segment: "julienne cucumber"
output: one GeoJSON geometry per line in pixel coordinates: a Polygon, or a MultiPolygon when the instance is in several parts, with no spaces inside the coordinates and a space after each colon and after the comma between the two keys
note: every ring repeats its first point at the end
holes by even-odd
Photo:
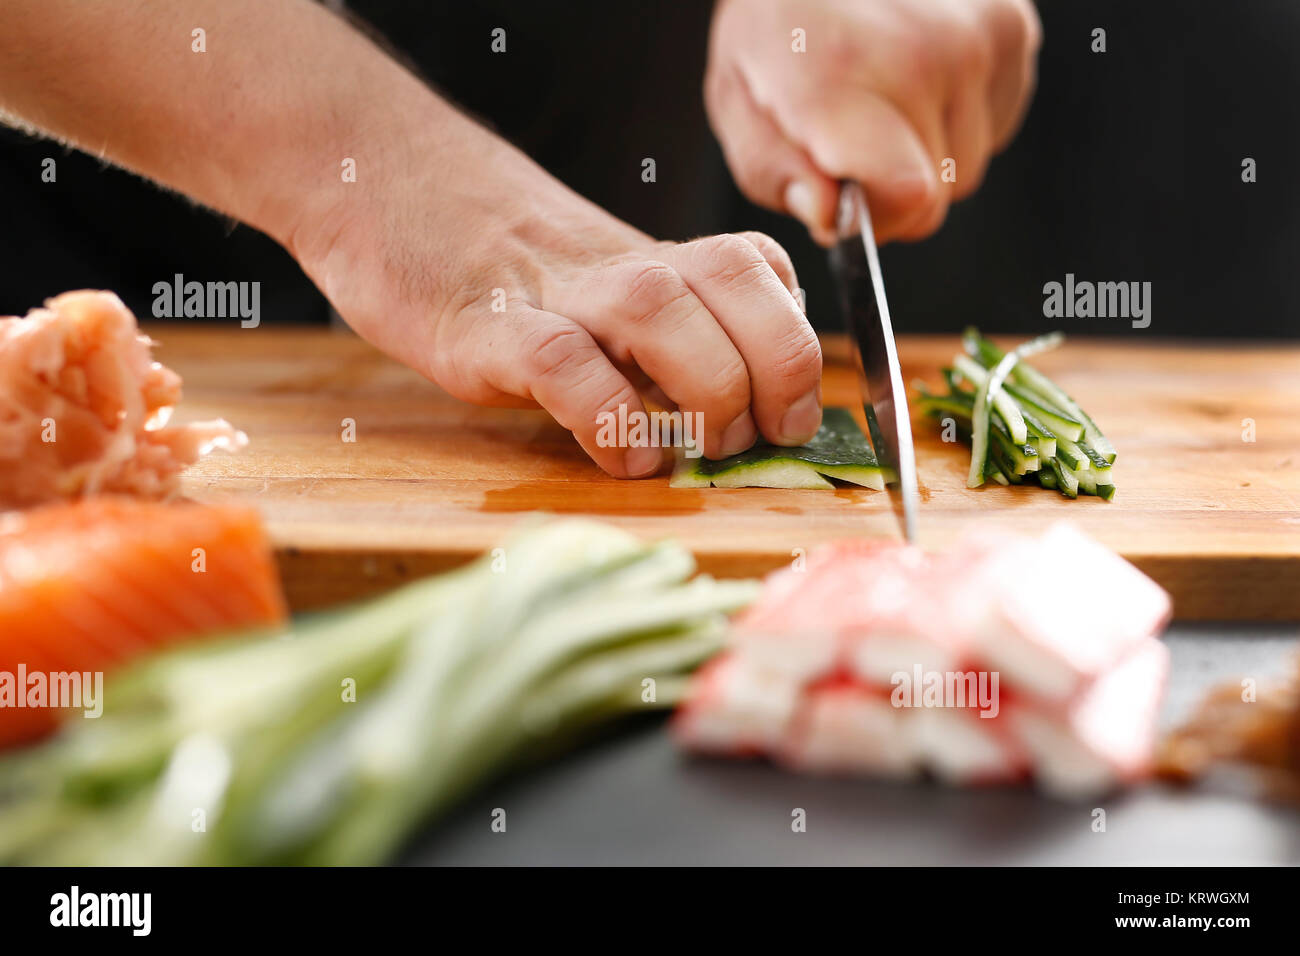
{"type": "MultiPolygon", "coordinates": [[[[1058,407],[1068,416],[1079,422],[1088,441],[1108,462],[1113,463],[1116,453],[1113,446],[1092,420],[1072,398],[1046,376],[1030,367],[1022,365],[1013,371],[1011,377],[1014,382],[1040,398],[1058,407]]],[[[968,328],[963,335],[963,343],[966,351],[982,365],[992,367],[1000,361],[1004,353],[994,344],[981,336],[976,328],[968,328]]]]}
{"type": "Polygon", "coordinates": [[[718,460],[680,456],[669,483],[675,488],[727,488],[760,487],[791,489],[828,489],[833,487],[830,478],[878,490],[884,490],[887,476],[850,412],[842,408],[829,408],[824,411],[821,428],[807,444],[795,448],[760,443],[742,453],[718,460]]]}
{"type": "Polygon", "coordinates": [[[917,403],[924,413],[940,420],[950,419],[956,424],[956,433],[973,447],[967,485],[975,488],[991,480],[999,484],[1037,484],[1072,499],[1083,493],[1110,501],[1116,492],[1111,469],[1116,456],[1114,447],[1084,410],[1060,387],[1024,361],[1029,356],[1059,344],[1063,339],[1059,332],[1032,340],[1007,353],[972,328],[963,334],[964,349],[943,372],[949,391],[947,395],[935,395],[920,386],[917,403]]]}

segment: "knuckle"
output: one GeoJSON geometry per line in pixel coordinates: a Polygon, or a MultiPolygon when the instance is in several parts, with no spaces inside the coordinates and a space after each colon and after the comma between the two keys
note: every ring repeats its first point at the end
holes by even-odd
{"type": "Polygon", "coordinates": [[[533,379],[547,379],[561,376],[580,367],[592,358],[592,353],[597,350],[589,336],[580,327],[556,323],[542,326],[525,336],[522,341],[523,361],[533,379]]]}
{"type": "Polygon", "coordinates": [[[738,235],[723,234],[699,240],[694,244],[705,274],[722,285],[729,286],[752,277],[757,273],[768,269],[767,261],[753,244],[738,235]]]}
{"type": "Polygon", "coordinates": [[[743,238],[756,248],[765,260],[789,274],[793,276],[794,270],[792,259],[781,244],[763,232],[749,231],[741,234],[743,238]]]}
{"type": "MultiPolygon", "coordinates": [[[[750,386],[748,370],[743,360],[737,355],[725,362],[709,386],[709,393],[711,401],[725,410],[734,410],[737,414],[750,403],[750,386]]],[[[721,423],[724,427],[730,421],[721,423]]]]}
{"type": "Polygon", "coordinates": [[[625,300],[629,303],[631,322],[636,325],[648,323],[663,315],[675,305],[693,295],[688,285],[676,271],[666,263],[650,260],[636,264],[627,283],[625,300]]]}
{"type": "MultiPolygon", "coordinates": [[[[625,382],[621,381],[611,389],[607,385],[604,390],[597,391],[593,388],[589,401],[583,400],[584,407],[590,410],[590,421],[593,425],[597,420],[600,412],[608,410],[614,410],[621,406],[632,407],[639,401],[639,397],[634,389],[625,382]]],[[[571,423],[568,427],[574,427],[571,423]]]]}
{"type": "Polygon", "coordinates": [[[822,357],[820,345],[810,325],[804,320],[793,326],[776,341],[774,357],[769,367],[779,382],[790,384],[820,377],[822,369],[822,357]]]}

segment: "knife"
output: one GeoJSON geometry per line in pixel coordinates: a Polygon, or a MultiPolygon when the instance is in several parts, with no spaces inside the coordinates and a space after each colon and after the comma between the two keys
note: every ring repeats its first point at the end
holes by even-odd
{"type": "Polygon", "coordinates": [[[884,469],[893,471],[893,479],[886,482],[892,505],[901,523],[906,542],[915,543],[917,536],[918,486],[910,418],[869,210],[860,184],[846,181],[841,188],[837,218],[838,241],[831,252],[832,269],[837,278],[857,366],[865,415],[877,458],[884,469]]]}

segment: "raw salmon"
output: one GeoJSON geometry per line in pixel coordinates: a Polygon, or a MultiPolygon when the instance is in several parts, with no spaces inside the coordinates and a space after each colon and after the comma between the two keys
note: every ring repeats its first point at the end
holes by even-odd
{"type": "Polygon", "coordinates": [[[248,442],[245,435],[221,420],[176,426],[166,424],[181,394],[180,376],[152,359],[152,341],[140,333],[134,315],[110,292],[81,291],[62,294],[24,317],[0,317],[0,510],[109,491],[153,499],[171,496],[177,489],[180,471],[214,448],[238,449],[248,442]]]}
{"type": "Polygon", "coordinates": [[[12,692],[20,669],[27,675],[103,671],[124,660],[180,638],[285,620],[286,611],[270,546],[257,514],[251,510],[182,503],[147,502],[107,496],[0,514],[0,746],[30,739],[54,727],[56,714],[47,707],[17,707],[5,688],[12,692]]]}

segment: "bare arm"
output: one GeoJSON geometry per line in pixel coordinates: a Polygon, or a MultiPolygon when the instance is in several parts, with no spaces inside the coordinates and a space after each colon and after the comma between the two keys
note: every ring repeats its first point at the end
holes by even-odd
{"type": "Polygon", "coordinates": [[[600,437],[603,416],[644,411],[640,395],[648,392],[704,416],[703,451],[714,456],[744,450],[761,432],[774,441],[796,445],[811,436],[820,422],[820,347],[791,293],[797,281],[785,250],[764,235],[718,236],[680,244],[655,241],[571,192],[515,149],[463,116],[349,25],[307,0],[113,0],[0,0],[0,107],[21,121],[156,180],[264,231],[286,246],[347,321],[366,338],[467,401],[496,405],[539,404],[570,430],[595,461],[616,476],[643,476],[659,467],[659,449],[606,447],[600,437]],[[341,175],[347,158],[356,162],[355,182],[341,175]],[[194,52],[195,29],[203,29],[206,52],[194,52]]]}
{"type": "Polygon", "coordinates": [[[417,130],[435,140],[468,122],[358,32],[310,0],[171,0],[161,3],[138,0],[0,0],[5,29],[0,32],[0,107],[30,126],[169,186],[261,229],[286,245],[301,214],[341,188],[341,160],[362,157],[387,139],[417,130]],[[202,29],[206,52],[195,52],[195,29],[202,29]]]}

